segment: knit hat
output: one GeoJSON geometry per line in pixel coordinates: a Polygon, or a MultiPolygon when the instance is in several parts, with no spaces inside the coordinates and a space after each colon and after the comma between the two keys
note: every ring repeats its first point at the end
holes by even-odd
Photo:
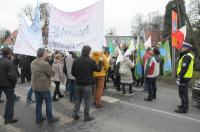
{"type": "Polygon", "coordinates": [[[183,47],[187,48],[192,49],[193,46],[191,44],[184,42],[183,43],[183,47]]]}

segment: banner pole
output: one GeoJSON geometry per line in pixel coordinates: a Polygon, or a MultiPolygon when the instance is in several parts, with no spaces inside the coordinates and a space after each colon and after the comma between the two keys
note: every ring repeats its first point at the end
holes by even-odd
{"type": "Polygon", "coordinates": [[[172,74],[173,78],[176,78],[176,54],[174,46],[172,49],[172,65],[173,69],[172,70],[172,74]]]}

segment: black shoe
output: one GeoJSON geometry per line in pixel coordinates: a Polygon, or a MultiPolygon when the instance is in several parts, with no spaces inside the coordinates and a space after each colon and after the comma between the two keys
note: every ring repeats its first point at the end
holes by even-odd
{"type": "Polygon", "coordinates": [[[134,94],[134,92],[132,91],[130,92],[128,93],[130,94],[134,94]]]}
{"type": "Polygon", "coordinates": [[[184,106],[180,105],[176,107],[180,108],[178,109],[182,109],[183,107],[184,106]]]}
{"type": "Polygon", "coordinates": [[[173,112],[180,113],[188,113],[188,111],[183,109],[179,109],[181,108],[178,109],[173,112]]]}
{"type": "Polygon", "coordinates": [[[156,96],[152,96],[152,99],[156,99],[156,96]]]}
{"type": "Polygon", "coordinates": [[[31,82],[31,80],[27,80],[27,82],[31,82]]]}
{"type": "Polygon", "coordinates": [[[15,101],[18,101],[20,98],[20,96],[17,96],[15,99],[15,101]]]}
{"type": "Polygon", "coordinates": [[[118,92],[122,91],[120,90],[122,89],[117,89],[118,92]]]}
{"type": "Polygon", "coordinates": [[[74,115],[72,116],[74,120],[79,120],[81,118],[77,115],[74,115]]]}
{"type": "Polygon", "coordinates": [[[147,90],[143,90],[144,94],[145,93],[149,92],[147,90]]]}
{"type": "Polygon", "coordinates": [[[5,100],[0,100],[0,104],[1,103],[5,102],[5,100]]]}
{"type": "Polygon", "coordinates": [[[5,122],[3,123],[8,124],[13,124],[19,121],[17,119],[13,119],[11,120],[5,120],[5,122]]]}
{"type": "Polygon", "coordinates": [[[36,102],[33,100],[26,100],[26,103],[29,104],[27,105],[32,104],[36,102]]]}
{"type": "Polygon", "coordinates": [[[104,106],[104,104],[100,103],[102,104],[96,105],[97,110],[99,108],[105,107],[104,106]]]}
{"type": "Polygon", "coordinates": [[[64,96],[65,95],[60,95],[59,98],[63,98],[64,96]]]}
{"type": "Polygon", "coordinates": [[[94,117],[90,117],[92,116],[85,118],[84,119],[85,122],[94,120],[94,117]]]}
{"type": "Polygon", "coordinates": [[[53,99],[54,102],[59,101],[59,99],[53,99]]]}
{"type": "Polygon", "coordinates": [[[148,97],[143,100],[145,101],[153,101],[151,100],[153,99],[148,97]]]}
{"type": "Polygon", "coordinates": [[[36,124],[41,124],[45,119],[46,121],[46,117],[42,117],[40,120],[36,121],[36,124]]]}
{"type": "Polygon", "coordinates": [[[51,118],[53,119],[48,120],[48,122],[55,122],[59,121],[59,118],[55,117],[51,118]]]}
{"type": "Polygon", "coordinates": [[[124,94],[126,94],[126,92],[121,93],[124,94]]]}

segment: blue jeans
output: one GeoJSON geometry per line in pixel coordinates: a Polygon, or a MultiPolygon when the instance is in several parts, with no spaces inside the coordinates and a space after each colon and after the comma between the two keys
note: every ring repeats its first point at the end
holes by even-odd
{"type": "Polygon", "coordinates": [[[76,84],[75,80],[68,80],[69,82],[68,86],[70,98],[70,102],[74,101],[75,97],[74,98],[75,94],[74,96],[75,92],[76,84]]]}
{"type": "Polygon", "coordinates": [[[30,88],[27,95],[27,101],[32,101],[32,97],[33,91],[31,87],[30,88]]]}
{"type": "Polygon", "coordinates": [[[14,99],[15,101],[14,92],[14,87],[5,87],[7,88],[3,87],[0,86],[0,89],[5,93],[6,97],[7,100],[6,105],[4,116],[4,119],[7,120],[12,120],[13,119],[14,111],[14,99]]]}
{"type": "Polygon", "coordinates": [[[66,92],[69,92],[68,86],[69,84],[69,80],[67,78],[66,82],[65,87],[66,92]]]}
{"type": "Polygon", "coordinates": [[[36,122],[40,121],[43,117],[42,114],[42,108],[43,100],[45,100],[46,106],[46,115],[48,120],[49,120],[53,119],[52,108],[52,103],[51,92],[49,91],[33,91],[35,92],[36,106],[36,122]]]}

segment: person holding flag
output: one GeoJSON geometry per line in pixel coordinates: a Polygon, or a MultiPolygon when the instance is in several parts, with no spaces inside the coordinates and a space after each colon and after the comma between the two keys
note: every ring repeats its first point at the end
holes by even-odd
{"type": "Polygon", "coordinates": [[[179,106],[177,107],[179,108],[174,111],[177,113],[187,113],[189,108],[188,88],[188,85],[191,79],[192,79],[193,73],[194,62],[195,58],[193,54],[191,53],[192,45],[184,42],[183,45],[182,49],[181,47],[181,52],[180,59],[178,64],[177,75],[177,79],[176,81],[179,86],[179,96],[181,100],[181,105],[179,106]]]}

